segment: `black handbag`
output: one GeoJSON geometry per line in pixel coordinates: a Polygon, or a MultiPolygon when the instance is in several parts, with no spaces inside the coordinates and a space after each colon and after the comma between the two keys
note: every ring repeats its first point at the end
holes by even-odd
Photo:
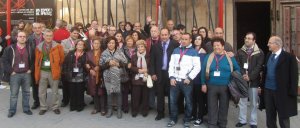
{"type": "Polygon", "coordinates": [[[129,81],[129,77],[126,69],[124,65],[121,69],[120,74],[121,79],[121,83],[125,83],[129,81]]]}

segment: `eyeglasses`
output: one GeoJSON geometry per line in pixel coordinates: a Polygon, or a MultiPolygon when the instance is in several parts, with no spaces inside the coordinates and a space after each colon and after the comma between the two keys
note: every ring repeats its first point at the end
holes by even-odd
{"type": "Polygon", "coordinates": [[[198,31],[196,30],[191,30],[194,31],[198,31]]]}
{"type": "Polygon", "coordinates": [[[152,24],[150,25],[157,25],[154,23],[152,24]]]}
{"type": "Polygon", "coordinates": [[[244,38],[244,40],[252,40],[252,38],[244,38]]]}
{"type": "Polygon", "coordinates": [[[26,36],[17,36],[20,38],[26,38],[26,36]]]}
{"type": "Polygon", "coordinates": [[[77,28],[80,29],[84,29],[82,28],[77,28]]]}

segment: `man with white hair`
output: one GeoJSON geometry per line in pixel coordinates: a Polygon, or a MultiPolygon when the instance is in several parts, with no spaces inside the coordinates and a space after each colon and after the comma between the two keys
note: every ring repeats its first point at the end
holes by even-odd
{"type": "Polygon", "coordinates": [[[268,46],[270,51],[267,55],[265,62],[265,67],[263,79],[264,80],[264,84],[262,89],[264,89],[264,99],[266,111],[266,120],[268,128],[276,128],[277,126],[276,122],[277,114],[278,113],[280,128],[290,128],[290,124],[289,117],[296,116],[297,114],[297,108],[298,74],[298,68],[296,58],[295,56],[287,52],[282,49],[283,44],[282,39],[278,36],[273,36],[269,39],[268,46]]]}

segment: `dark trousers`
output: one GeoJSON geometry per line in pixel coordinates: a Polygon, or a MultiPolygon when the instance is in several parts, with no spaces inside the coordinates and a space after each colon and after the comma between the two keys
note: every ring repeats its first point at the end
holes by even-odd
{"type": "Polygon", "coordinates": [[[149,104],[149,96],[148,92],[149,94],[148,87],[145,85],[133,85],[132,88],[132,114],[137,114],[140,109],[141,109],[141,113],[144,114],[148,114],[149,104]]]}
{"type": "Polygon", "coordinates": [[[207,111],[207,102],[206,98],[207,98],[205,93],[202,92],[201,87],[203,86],[199,85],[193,85],[194,89],[193,87],[193,110],[192,114],[195,118],[203,120],[203,116],[205,115],[205,111],[207,111]]]}
{"type": "Polygon", "coordinates": [[[93,98],[94,102],[94,107],[97,112],[105,112],[106,110],[105,105],[106,107],[106,103],[105,101],[107,97],[106,98],[106,94],[103,93],[106,93],[106,90],[105,89],[98,86],[96,88],[96,92],[93,98]],[[102,95],[98,95],[100,94],[96,93],[100,91],[101,88],[103,90],[101,90],[103,94],[102,95]]]}
{"type": "Polygon", "coordinates": [[[168,96],[168,109],[170,114],[170,97],[169,93],[170,89],[170,81],[169,77],[168,72],[167,70],[162,70],[161,78],[158,78],[156,89],[157,95],[157,110],[158,114],[164,114],[165,106],[165,96],[168,96]]]}
{"type": "Polygon", "coordinates": [[[70,86],[70,110],[81,110],[83,109],[85,104],[84,103],[84,96],[85,86],[84,82],[79,83],[75,83],[71,82],[69,88],[70,86]]]}
{"type": "Polygon", "coordinates": [[[40,105],[39,98],[38,93],[39,95],[38,91],[39,89],[39,85],[34,83],[32,85],[32,91],[33,101],[34,99],[33,103],[34,105],[38,105],[39,106],[40,105]]]}
{"type": "MultiPolygon", "coordinates": [[[[276,119],[277,115],[277,111],[275,91],[269,89],[265,89],[265,95],[264,93],[266,112],[266,116],[267,120],[266,118],[267,126],[269,128],[277,128],[276,119]]],[[[279,123],[281,128],[290,128],[290,122],[289,118],[284,118],[284,119],[279,117],[279,123]]]]}
{"type": "Polygon", "coordinates": [[[208,99],[208,128],[226,128],[227,123],[227,119],[229,104],[229,95],[228,86],[222,86],[208,85],[208,91],[207,95],[208,99]]]}
{"type": "Polygon", "coordinates": [[[115,102],[117,107],[119,109],[121,109],[122,105],[122,94],[120,93],[109,93],[111,94],[107,94],[107,103],[108,109],[112,109],[112,108],[114,104],[115,102]]]}
{"type": "Polygon", "coordinates": [[[130,89],[131,84],[131,80],[127,81],[129,82],[123,83],[121,84],[122,94],[122,108],[124,111],[128,111],[129,109],[128,100],[128,96],[130,89]]]}
{"type": "Polygon", "coordinates": [[[73,86],[71,85],[70,84],[70,83],[63,79],[61,79],[62,84],[63,84],[62,88],[63,96],[62,103],[65,104],[69,104],[70,98],[70,86],[73,86]]]}

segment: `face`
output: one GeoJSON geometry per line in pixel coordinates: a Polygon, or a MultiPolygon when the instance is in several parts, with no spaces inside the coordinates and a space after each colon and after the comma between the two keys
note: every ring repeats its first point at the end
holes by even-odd
{"type": "Polygon", "coordinates": [[[123,30],[125,29],[125,23],[123,22],[121,22],[119,26],[120,29],[123,30]]]}
{"type": "Polygon", "coordinates": [[[17,39],[18,43],[22,44],[26,44],[25,43],[27,39],[26,38],[26,34],[24,32],[20,32],[19,34],[18,32],[17,39]]]}
{"type": "Polygon", "coordinates": [[[23,22],[22,22],[18,24],[18,28],[20,29],[24,29],[25,25],[23,22]]]}
{"type": "Polygon", "coordinates": [[[223,38],[223,30],[220,28],[216,28],[215,31],[214,36],[216,37],[223,38]]]}
{"type": "Polygon", "coordinates": [[[174,26],[174,22],[171,20],[170,19],[167,23],[167,27],[169,30],[173,30],[174,26]]]}
{"type": "Polygon", "coordinates": [[[126,24],[125,28],[127,31],[131,31],[131,27],[130,24],[126,24]]]}
{"type": "Polygon", "coordinates": [[[190,36],[188,35],[182,35],[181,40],[181,44],[182,46],[186,46],[190,45],[190,44],[192,40],[190,36]]]}
{"type": "Polygon", "coordinates": [[[98,22],[97,21],[93,21],[91,24],[91,27],[95,29],[99,28],[98,27],[98,22]]]}
{"type": "Polygon", "coordinates": [[[71,35],[70,35],[73,40],[76,39],[78,39],[79,35],[79,32],[75,30],[76,31],[71,32],[71,35]]]}
{"type": "Polygon", "coordinates": [[[128,47],[132,47],[134,43],[133,39],[128,39],[126,43],[127,48],[128,47]]]}
{"type": "Polygon", "coordinates": [[[53,32],[46,32],[46,34],[45,32],[43,36],[45,41],[45,42],[49,43],[52,42],[53,38],[53,32]]]}
{"type": "Polygon", "coordinates": [[[163,29],[161,31],[160,37],[161,41],[166,42],[168,39],[169,41],[170,36],[169,32],[167,31],[169,30],[163,29]]]}
{"type": "Polygon", "coordinates": [[[115,50],[116,43],[115,40],[110,40],[108,44],[107,43],[107,48],[110,50],[115,50]]]}
{"type": "Polygon", "coordinates": [[[145,47],[144,45],[138,45],[137,48],[139,53],[144,53],[146,48],[145,47]]]}
{"type": "Polygon", "coordinates": [[[200,36],[201,34],[203,38],[204,37],[205,38],[206,37],[206,33],[205,29],[200,29],[199,32],[200,36]]]}
{"type": "Polygon", "coordinates": [[[108,32],[110,36],[114,36],[114,35],[116,32],[116,28],[114,27],[110,27],[108,32]]]}
{"type": "Polygon", "coordinates": [[[94,40],[93,43],[93,49],[95,50],[99,50],[101,45],[101,42],[98,40],[94,40]]]}
{"type": "Polygon", "coordinates": [[[220,43],[222,42],[214,42],[213,45],[214,53],[218,54],[222,54],[224,50],[224,46],[220,43]]]}
{"type": "Polygon", "coordinates": [[[78,28],[80,31],[80,33],[83,32],[83,26],[78,26],[78,28]]]}
{"type": "Polygon", "coordinates": [[[198,33],[198,31],[196,27],[193,27],[192,29],[192,33],[193,35],[198,33]]]}
{"type": "Polygon", "coordinates": [[[42,33],[42,29],[41,24],[37,24],[33,25],[33,32],[38,35],[40,35],[42,33]]]}
{"type": "Polygon", "coordinates": [[[150,31],[152,39],[153,38],[157,38],[159,36],[159,32],[158,27],[152,27],[150,31]]]}
{"type": "Polygon", "coordinates": [[[41,23],[41,26],[43,32],[46,28],[46,25],[43,23],[41,23]]]}
{"type": "Polygon", "coordinates": [[[156,26],[156,22],[155,21],[151,21],[150,23],[150,27],[156,26]]]}
{"type": "Polygon", "coordinates": [[[269,51],[273,52],[277,52],[275,51],[281,47],[275,43],[275,37],[271,37],[268,42],[267,46],[269,47],[269,51]]]}
{"type": "Polygon", "coordinates": [[[196,46],[201,46],[202,42],[202,40],[201,36],[197,36],[194,43],[196,46]]]}
{"type": "Polygon", "coordinates": [[[180,31],[176,30],[174,31],[173,32],[173,39],[177,41],[180,40],[182,35],[181,35],[180,31]]]}
{"type": "Polygon", "coordinates": [[[255,41],[253,38],[253,35],[251,34],[250,34],[246,35],[246,37],[244,39],[245,45],[248,47],[252,47],[254,45],[255,41]]]}
{"type": "Polygon", "coordinates": [[[79,50],[84,50],[84,42],[83,41],[79,41],[76,46],[76,49],[79,50]]]}
{"type": "Polygon", "coordinates": [[[95,37],[95,33],[96,31],[92,29],[90,30],[89,31],[89,35],[88,33],[89,38],[91,38],[95,37]]]}
{"type": "Polygon", "coordinates": [[[139,39],[138,32],[137,34],[136,32],[132,34],[132,36],[135,42],[139,39]]]}
{"type": "Polygon", "coordinates": [[[117,40],[117,42],[122,42],[122,37],[123,39],[122,34],[119,33],[115,35],[115,37],[117,40]]]}
{"type": "Polygon", "coordinates": [[[141,30],[141,24],[139,23],[135,23],[134,26],[134,30],[138,31],[141,30]]]}

